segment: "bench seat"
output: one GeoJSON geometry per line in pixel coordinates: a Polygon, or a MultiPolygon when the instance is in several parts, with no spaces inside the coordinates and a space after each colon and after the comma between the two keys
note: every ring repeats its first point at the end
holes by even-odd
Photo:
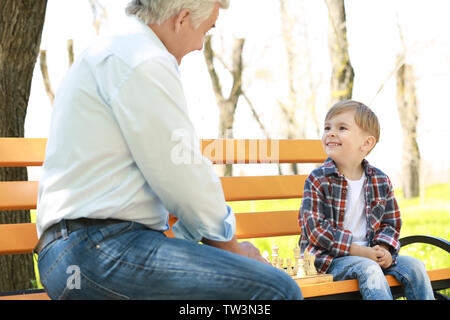
{"type": "MultiPolygon", "coordinates": [[[[232,163],[248,164],[253,163],[266,164],[300,163],[321,164],[326,158],[320,140],[231,140],[218,139],[214,140],[201,140],[201,147],[204,154],[215,164],[232,163]]],[[[254,176],[220,177],[226,201],[272,200],[277,199],[298,199],[302,197],[303,187],[306,175],[275,175],[270,176],[254,176]]],[[[236,212],[236,234],[239,239],[299,235],[301,231],[298,222],[298,207],[294,210],[287,210],[279,208],[281,210],[236,212]]],[[[0,167],[20,167],[41,166],[45,156],[46,139],[26,138],[0,138],[0,167]]],[[[0,224],[0,255],[26,254],[31,253],[37,242],[36,224],[32,223],[0,224]]],[[[0,181],[0,211],[28,210],[36,208],[38,187],[38,181],[0,181]]],[[[360,299],[357,280],[346,280],[333,282],[310,284],[299,284],[305,299],[360,299]]],[[[34,289],[21,292],[0,293],[0,300],[44,300],[49,299],[44,290],[34,289]]],[[[435,291],[450,288],[450,268],[427,270],[435,291]]],[[[412,236],[400,240],[402,246],[418,242],[432,244],[450,252],[449,241],[433,237],[421,236],[412,236]]],[[[403,286],[391,276],[386,276],[394,296],[401,295],[403,286]]],[[[171,215],[168,223],[172,225],[177,219],[171,215]]],[[[170,229],[166,234],[173,237],[170,229]]]]}

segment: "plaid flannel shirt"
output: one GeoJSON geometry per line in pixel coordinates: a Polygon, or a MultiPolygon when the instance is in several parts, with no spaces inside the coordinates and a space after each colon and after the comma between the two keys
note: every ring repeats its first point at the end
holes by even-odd
{"type": "MultiPolygon", "coordinates": [[[[329,157],[320,168],[313,170],[305,182],[304,193],[299,215],[299,223],[302,231],[299,243],[302,252],[306,250],[316,255],[315,266],[320,273],[326,273],[333,258],[348,255],[352,241],[352,233],[343,227],[346,202],[346,195],[348,188],[346,179],[338,170],[333,160],[329,157]]],[[[401,225],[400,212],[394,194],[392,185],[387,175],[369,164],[366,160],[362,160],[366,176],[364,184],[365,208],[367,227],[366,238],[370,247],[379,244],[388,244],[394,265],[397,261],[397,257],[400,249],[399,237],[401,225]]]]}

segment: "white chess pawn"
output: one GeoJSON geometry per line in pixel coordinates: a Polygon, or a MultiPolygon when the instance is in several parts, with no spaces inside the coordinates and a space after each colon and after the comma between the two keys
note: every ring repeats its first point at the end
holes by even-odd
{"type": "Polygon", "coordinates": [[[317,272],[314,265],[315,257],[315,255],[310,253],[306,250],[304,253],[305,265],[305,271],[307,275],[317,275],[317,272]]]}
{"type": "Polygon", "coordinates": [[[298,261],[296,260],[300,258],[300,249],[297,244],[296,246],[293,250],[294,256],[294,261],[298,261]]]}
{"type": "Polygon", "coordinates": [[[304,260],[300,258],[296,260],[297,271],[296,276],[300,278],[305,276],[306,274],[304,266],[305,266],[304,261],[304,260]]]}
{"type": "Polygon", "coordinates": [[[293,263],[294,261],[294,265],[293,270],[295,276],[297,274],[298,268],[297,262],[301,257],[300,253],[300,249],[297,244],[293,250],[294,258],[293,263]]]}
{"type": "Polygon", "coordinates": [[[292,266],[292,260],[289,258],[287,258],[286,262],[287,266],[287,270],[286,270],[288,274],[288,275],[293,276],[294,274],[294,272],[292,266]]]}
{"type": "Polygon", "coordinates": [[[284,271],[284,259],[282,257],[278,257],[277,262],[277,268],[284,271]]]}
{"type": "Polygon", "coordinates": [[[275,267],[277,267],[278,263],[278,255],[279,257],[278,253],[279,249],[276,245],[275,243],[271,249],[272,251],[272,265],[275,267]]]}

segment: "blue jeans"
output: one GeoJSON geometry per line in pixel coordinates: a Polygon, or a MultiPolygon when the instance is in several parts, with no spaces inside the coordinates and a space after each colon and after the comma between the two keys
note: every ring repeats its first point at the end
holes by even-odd
{"type": "Polygon", "coordinates": [[[167,237],[161,232],[150,230],[137,222],[125,222],[107,226],[91,226],[75,231],[65,238],[61,238],[48,245],[39,253],[38,264],[41,281],[51,299],[177,299],[181,300],[192,299],[198,300],[215,299],[302,299],[301,291],[295,281],[285,273],[271,266],[246,257],[209,246],[185,240],[167,237]]]}
{"type": "Polygon", "coordinates": [[[404,256],[398,256],[397,264],[386,269],[382,269],[375,261],[367,258],[355,256],[344,256],[333,259],[327,272],[333,275],[335,281],[350,279],[357,279],[360,292],[364,300],[389,300],[393,299],[389,285],[384,275],[392,275],[405,287],[405,295],[407,299],[420,300],[434,300],[434,296],[430,281],[424,265],[420,260],[412,257],[404,256]]]}

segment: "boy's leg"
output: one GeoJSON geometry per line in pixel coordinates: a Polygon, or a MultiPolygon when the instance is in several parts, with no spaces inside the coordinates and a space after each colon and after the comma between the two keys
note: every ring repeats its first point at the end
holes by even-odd
{"type": "Polygon", "coordinates": [[[42,282],[46,288],[50,297],[56,299],[225,299],[302,299],[301,292],[296,283],[285,273],[261,262],[212,247],[178,239],[166,238],[162,233],[149,230],[138,224],[126,222],[105,227],[92,227],[74,232],[66,241],[60,239],[43,250],[39,256],[39,268],[42,282]]]}
{"type": "Polygon", "coordinates": [[[332,274],[334,281],[337,281],[357,278],[360,292],[364,300],[393,300],[389,285],[384,275],[382,270],[376,262],[364,257],[352,256],[344,256],[333,259],[327,273],[332,274]]]}
{"type": "Polygon", "coordinates": [[[386,269],[384,273],[392,275],[405,286],[405,295],[407,299],[416,300],[435,300],[430,280],[427,273],[423,262],[416,258],[405,256],[398,256],[397,264],[386,269]]]}

